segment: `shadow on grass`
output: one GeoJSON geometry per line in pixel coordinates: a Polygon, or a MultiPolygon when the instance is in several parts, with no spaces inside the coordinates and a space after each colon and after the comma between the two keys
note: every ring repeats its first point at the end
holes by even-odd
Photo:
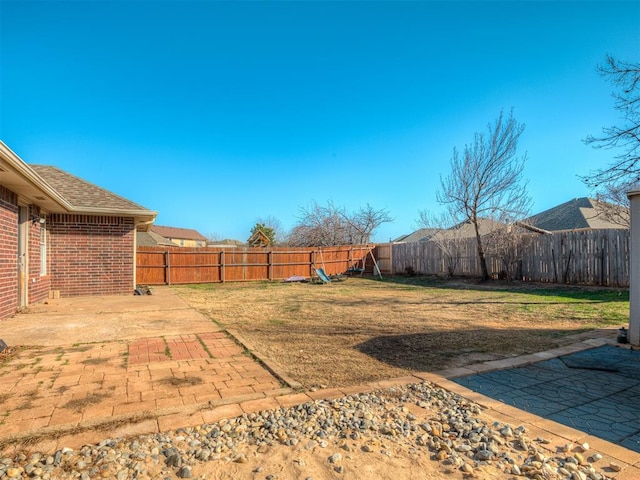
{"type": "Polygon", "coordinates": [[[577,285],[547,284],[497,280],[483,281],[474,278],[460,277],[451,278],[432,275],[399,276],[387,276],[382,279],[370,277],[378,282],[404,286],[408,288],[431,288],[496,292],[503,292],[534,295],[544,297],[557,297],[561,299],[576,300],[585,300],[602,303],[609,302],[629,302],[629,287],[575,286],[577,285]]]}
{"type": "Polygon", "coordinates": [[[474,329],[461,331],[454,330],[426,333],[376,336],[355,346],[355,349],[379,361],[394,367],[419,371],[432,371],[485,361],[529,354],[552,349],[565,344],[574,343],[566,337],[590,330],[534,329],[504,330],[489,329],[474,329]]]}

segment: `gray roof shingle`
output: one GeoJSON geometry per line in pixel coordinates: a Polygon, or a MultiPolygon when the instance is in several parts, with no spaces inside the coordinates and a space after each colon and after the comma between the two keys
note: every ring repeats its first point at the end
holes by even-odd
{"type": "MultiPolygon", "coordinates": [[[[587,197],[576,198],[530,217],[524,222],[548,231],[560,231],[593,228],[591,229],[606,228],[622,228],[622,226],[611,222],[607,220],[598,207],[598,201],[587,197]]],[[[625,207],[618,207],[622,209],[625,207]]]]}
{"type": "Polygon", "coordinates": [[[147,209],[135,203],[109,191],[66,172],[56,167],[43,165],[29,165],[35,172],[61,196],[76,208],[106,209],[128,211],[148,211],[147,209]]]}
{"type": "MultiPolygon", "coordinates": [[[[447,229],[427,228],[421,228],[408,235],[400,237],[392,242],[411,242],[426,241],[434,239],[457,238],[471,238],[475,237],[475,227],[469,222],[463,222],[447,229]]],[[[479,223],[480,235],[485,235],[499,228],[504,225],[490,219],[480,218],[479,223]]]]}
{"type": "Polygon", "coordinates": [[[137,232],[137,246],[176,246],[173,242],[152,231],[146,232],[137,232]]]}

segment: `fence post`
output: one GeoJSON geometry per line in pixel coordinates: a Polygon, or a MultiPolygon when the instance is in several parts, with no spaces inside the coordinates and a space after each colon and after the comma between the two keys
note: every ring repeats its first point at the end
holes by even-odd
{"type": "Polygon", "coordinates": [[[171,285],[170,264],[170,251],[167,250],[165,253],[165,281],[167,285],[171,285]]]}
{"type": "Polygon", "coordinates": [[[313,267],[315,264],[315,258],[316,254],[315,249],[313,249],[310,251],[310,255],[309,274],[310,279],[313,275],[313,267]]]}
{"type": "Polygon", "coordinates": [[[220,253],[220,275],[221,283],[225,283],[225,252],[223,249],[220,253]]]}
{"type": "Polygon", "coordinates": [[[268,262],[268,271],[267,276],[269,281],[273,280],[272,279],[273,271],[273,251],[271,248],[268,253],[267,264],[268,262]]]}

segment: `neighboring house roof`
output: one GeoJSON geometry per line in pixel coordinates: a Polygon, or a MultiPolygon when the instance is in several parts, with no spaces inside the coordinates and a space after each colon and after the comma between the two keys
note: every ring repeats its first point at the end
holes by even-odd
{"type": "Polygon", "coordinates": [[[432,237],[435,233],[439,231],[439,229],[433,228],[422,228],[417,230],[410,234],[399,237],[392,242],[406,242],[425,241],[432,237]]]}
{"type": "MultiPolygon", "coordinates": [[[[453,239],[476,238],[475,226],[469,221],[464,221],[448,229],[441,230],[433,235],[431,239],[445,239],[449,238],[453,239]]],[[[480,235],[483,236],[502,228],[506,225],[491,219],[485,218],[478,218],[478,227],[480,235]]]]}
{"type": "Polygon", "coordinates": [[[240,247],[245,245],[244,242],[238,240],[232,239],[222,239],[224,240],[212,241],[208,241],[207,244],[208,247],[240,247]]]}
{"type": "Polygon", "coordinates": [[[137,232],[137,239],[136,237],[137,246],[176,246],[173,242],[152,231],[146,232],[137,232]]]}
{"type": "Polygon", "coordinates": [[[201,234],[194,229],[190,229],[166,226],[154,225],[151,228],[152,231],[166,238],[175,239],[195,240],[202,241],[206,241],[206,237],[201,234]]]}
{"type": "Polygon", "coordinates": [[[536,227],[549,231],[560,231],[582,229],[626,228],[624,226],[608,220],[603,213],[603,208],[614,208],[619,209],[622,216],[629,215],[628,210],[624,207],[608,204],[586,197],[574,199],[542,212],[531,217],[525,220],[525,222],[536,227]]]}
{"type": "MultiPolygon", "coordinates": [[[[458,239],[475,237],[475,227],[469,222],[463,222],[447,229],[423,228],[408,235],[401,237],[393,242],[407,242],[426,241],[436,239],[454,238],[458,239]]],[[[493,220],[483,218],[479,220],[479,230],[481,235],[485,235],[501,227],[503,225],[493,220]]]]}
{"type": "Polygon", "coordinates": [[[29,165],[22,160],[4,143],[0,141],[0,183],[35,205],[50,213],[68,213],[133,217],[139,229],[146,229],[155,219],[157,212],[146,209],[139,205],[102,188],[74,176],[55,167],[36,165],[29,165]]]}

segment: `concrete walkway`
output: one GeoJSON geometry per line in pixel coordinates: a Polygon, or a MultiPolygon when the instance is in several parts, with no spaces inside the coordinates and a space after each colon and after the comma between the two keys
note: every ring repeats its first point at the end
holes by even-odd
{"type": "Polygon", "coordinates": [[[620,445],[640,453],[640,352],[610,345],[598,347],[523,366],[480,373],[456,379],[456,383],[522,410],[536,414],[620,445]]]}
{"type": "Polygon", "coordinates": [[[423,373],[359,386],[303,392],[299,385],[278,372],[278,367],[258,352],[235,332],[223,332],[216,325],[187,305],[170,288],[157,288],[152,296],[110,297],[53,300],[1,323],[0,337],[16,350],[6,362],[0,358],[0,454],[28,444],[31,451],[54,451],[64,447],[77,448],[108,438],[154,433],[209,423],[249,413],[425,381],[461,395],[483,406],[483,420],[527,427],[530,436],[545,438],[550,454],[557,454],[569,443],[590,443],[591,451],[603,454],[602,465],[614,462],[622,466],[621,472],[608,471],[608,477],[620,479],[640,479],[640,453],[583,429],[573,428],[501,401],[467,387],[461,384],[492,372],[499,378],[508,378],[510,371],[578,352],[592,352],[610,341],[603,339],[590,340],[551,351],[432,373],[423,373]]]}

